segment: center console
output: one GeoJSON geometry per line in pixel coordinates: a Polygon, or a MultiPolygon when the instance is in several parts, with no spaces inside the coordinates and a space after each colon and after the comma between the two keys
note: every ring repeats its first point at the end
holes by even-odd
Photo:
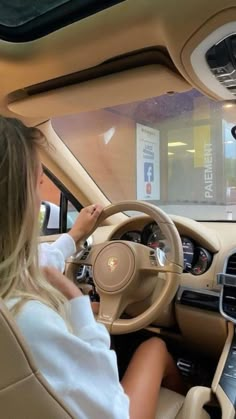
{"type": "Polygon", "coordinates": [[[234,334],[232,342],[230,346],[228,354],[219,382],[219,384],[222,389],[235,408],[236,406],[236,341],[235,328],[234,330],[234,334]]]}
{"type": "MultiPolygon", "coordinates": [[[[207,332],[213,341],[218,332],[221,323],[218,319],[220,313],[227,320],[226,327],[226,338],[224,346],[221,353],[211,387],[211,389],[206,387],[193,387],[187,395],[184,405],[189,407],[186,413],[186,417],[193,419],[198,416],[193,414],[193,410],[196,412],[198,407],[208,403],[214,394],[221,409],[221,419],[235,419],[236,397],[236,276],[224,274],[219,274],[217,278],[218,282],[221,286],[220,293],[207,290],[195,290],[187,288],[181,288],[178,293],[177,298],[177,316],[180,317],[183,310],[183,316],[188,316],[188,323],[190,323],[191,315],[198,310],[199,319],[201,319],[200,313],[204,310],[204,316],[201,317],[205,320],[208,312],[207,332]],[[212,317],[212,323],[208,321],[212,317]],[[193,409],[194,401],[195,405],[193,409]]],[[[201,324],[200,330],[201,336],[199,336],[200,341],[206,343],[208,338],[204,335],[204,324],[201,324]]],[[[179,318],[179,325],[183,325],[183,319],[179,318]]],[[[187,334],[191,333],[188,328],[187,334]]]]}
{"type": "Polygon", "coordinates": [[[233,419],[236,417],[235,413],[236,401],[236,276],[222,273],[217,275],[217,280],[221,287],[219,307],[222,316],[228,320],[228,336],[220,358],[212,385],[212,390],[215,394],[220,404],[222,411],[222,419],[233,419]]]}

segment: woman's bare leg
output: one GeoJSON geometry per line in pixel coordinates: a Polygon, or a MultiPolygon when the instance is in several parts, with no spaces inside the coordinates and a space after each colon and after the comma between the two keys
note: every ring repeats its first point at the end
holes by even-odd
{"type": "Polygon", "coordinates": [[[157,338],[151,338],[140,345],[134,354],[121,382],[122,385],[126,393],[130,399],[130,419],[154,419],[156,414],[158,397],[161,383],[166,381],[166,386],[178,392],[183,392],[183,387],[181,377],[173,360],[167,350],[165,343],[161,340],[157,338]]]}

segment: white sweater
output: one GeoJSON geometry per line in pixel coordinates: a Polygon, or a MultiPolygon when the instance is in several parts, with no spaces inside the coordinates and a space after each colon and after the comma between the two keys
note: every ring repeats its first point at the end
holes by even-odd
{"type": "Polygon", "coordinates": [[[39,259],[39,265],[42,267],[48,266],[56,268],[63,273],[65,269],[65,260],[76,252],[76,246],[74,241],[72,237],[68,234],[64,233],[54,242],[50,244],[46,243],[42,243],[38,245],[39,259]]]}
{"type": "MultiPolygon", "coordinates": [[[[45,305],[37,301],[27,302],[16,317],[16,321],[31,351],[39,370],[54,390],[70,409],[74,413],[74,417],[78,419],[129,419],[129,400],[119,382],[116,355],[114,351],[110,350],[110,337],[104,326],[95,321],[88,296],[81,296],[70,301],[67,306],[73,332],[69,332],[66,324],[61,316],[45,305]]],[[[15,300],[8,301],[8,307],[14,305],[15,300]]]]}

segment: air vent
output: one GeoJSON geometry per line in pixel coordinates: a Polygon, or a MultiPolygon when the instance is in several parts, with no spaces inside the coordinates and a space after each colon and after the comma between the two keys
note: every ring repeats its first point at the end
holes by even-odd
{"type": "Polygon", "coordinates": [[[236,253],[235,253],[231,255],[228,260],[226,268],[226,274],[236,275],[236,253]]]}

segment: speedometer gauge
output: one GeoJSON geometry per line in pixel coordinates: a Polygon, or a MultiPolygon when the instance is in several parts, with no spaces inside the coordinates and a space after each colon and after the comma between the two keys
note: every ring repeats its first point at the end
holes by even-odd
{"type": "Polygon", "coordinates": [[[194,243],[189,238],[185,237],[181,237],[182,244],[184,257],[184,268],[185,270],[189,270],[191,269],[194,255],[194,243]]]}
{"type": "Polygon", "coordinates": [[[142,243],[143,243],[149,247],[154,249],[159,248],[164,249],[165,245],[165,237],[157,223],[153,222],[145,226],[142,233],[142,243]]]}
{"type": "Polygon", "coordinates": [[[162,248],[164,243],[160,242],[158,234],[155,231],[153,234],[152,232],[147,241],[147,245],[151,248],[155,249],[158,248],[162,248]]]}

